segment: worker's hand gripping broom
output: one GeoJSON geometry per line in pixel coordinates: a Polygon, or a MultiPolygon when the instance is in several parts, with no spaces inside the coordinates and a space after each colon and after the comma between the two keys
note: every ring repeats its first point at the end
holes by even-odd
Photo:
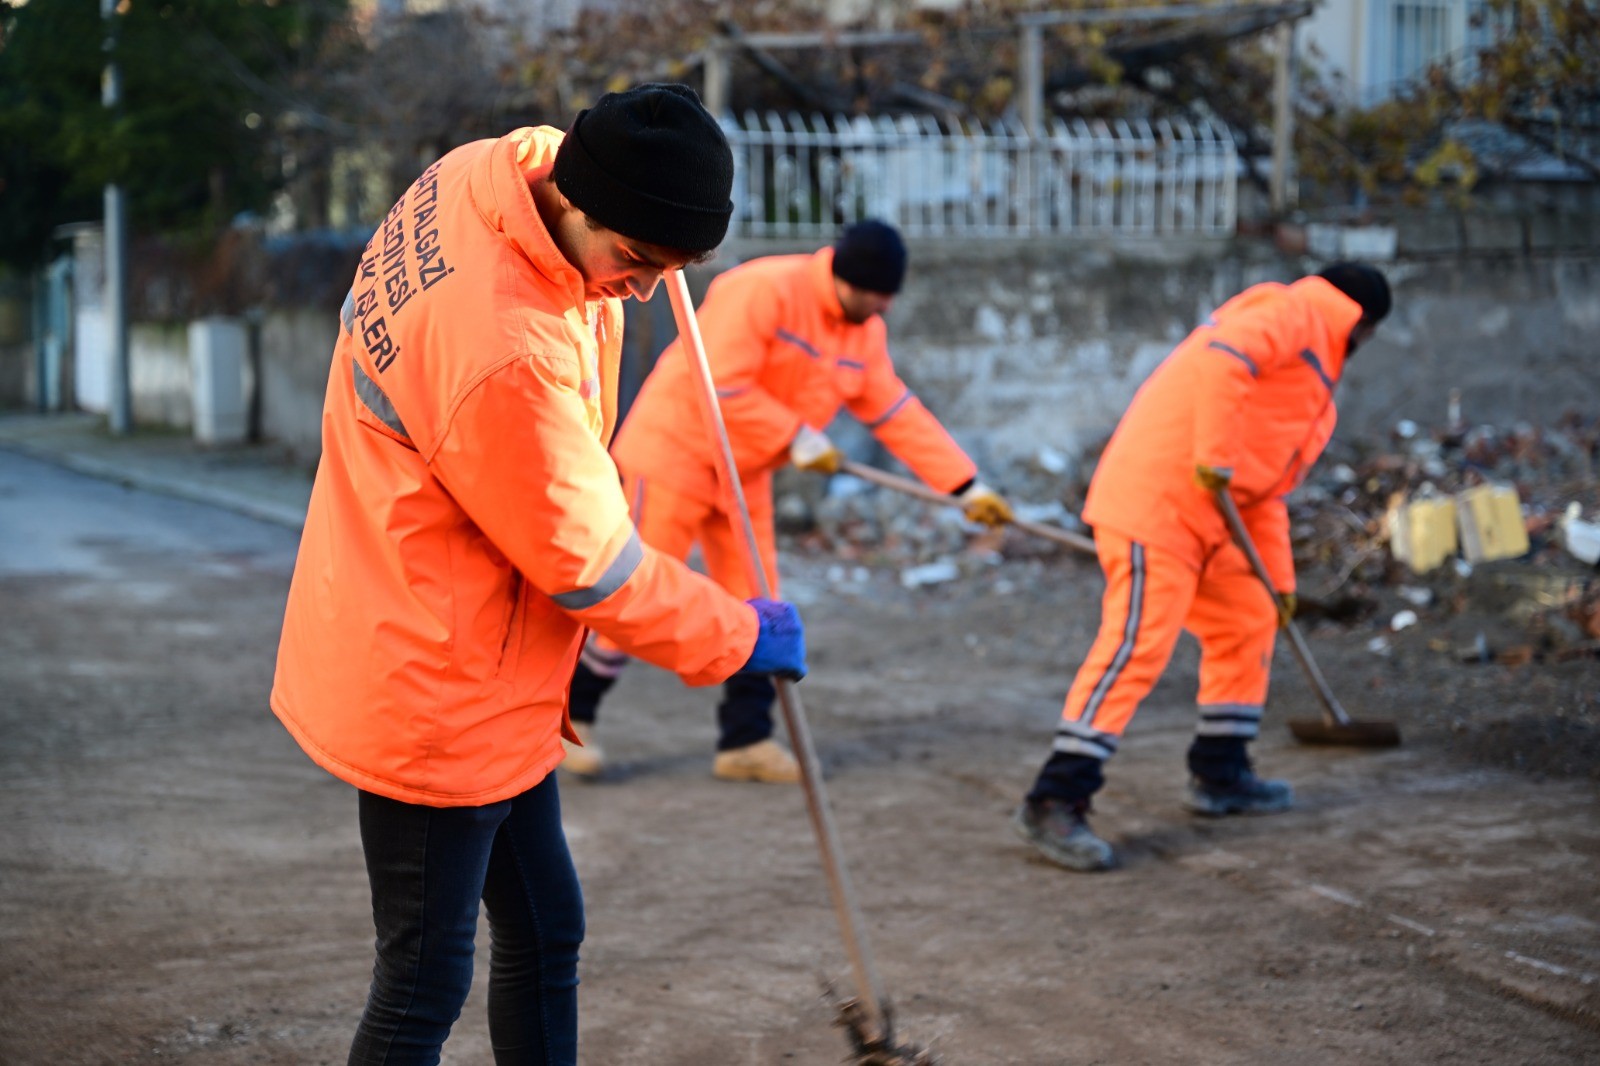
{"type": "MultiPolygon", "coordinates": [[[[936,1061],[929,1051],[895,1043],[890,1006],[882,992],[842,854],[804,710],[791,681],[774,679],[782,712],[799,767],[807,807],[820,850],[822,863],[856,983],[857,996],[838,1005],[838,1023],[847,1030],[857,1066],[931,1066],[936,1061]]],[[[680,339],[698,383],[697,393],[705,423],[713,439],[714,458],[736,539],[755,587],[761,596],[770,598],[771,592],[759,555],[758,545],[716,396],[715,387],[687,284],[680,270],[672,270],[665,277],[680,339]]]]}

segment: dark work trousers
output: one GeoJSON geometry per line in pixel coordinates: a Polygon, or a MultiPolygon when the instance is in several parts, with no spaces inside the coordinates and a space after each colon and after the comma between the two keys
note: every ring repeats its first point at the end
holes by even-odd
{"type": "Polygon", "coordinates": [[[726,751],[749,746],[769,738],[773,731],[772,707],[776,697],[775,685],[769,677],[762,675],[736,675],[724,683],[724,697],[717,709],[719,728],[718,751],[726,751]]]}
{"type": "Polygon", "coordinates": [[[483,806],[438,808],[404,803],[362,791],[359,795],[359,822],[372,896],[377,955],[369,997],[348,1059],[350,1066],[437,1066],[441,1048],[469,993],[480,898],[487,909],[491,939],[488,1022],[496,1066],[571,1066],[577,1062],[577,953],[585,931],[581,892],[562,827],[555,774],[513,799],[483,806]]]}
{"type": "MultiPolygon", "coordinates": [[[[725,751],[745,747],[770,737],[773,731],[772,707],[776,697],[775,687],[769,677],[736,675],[724,684],[723,698],[717,709],[719,729],[718,751],[725,751]]],[[[581,661],[576,666],[570,688],[569,713],[573,721],[592,724],[596,721],[600,701],[617,679],[598,674],[581,661]]]]}

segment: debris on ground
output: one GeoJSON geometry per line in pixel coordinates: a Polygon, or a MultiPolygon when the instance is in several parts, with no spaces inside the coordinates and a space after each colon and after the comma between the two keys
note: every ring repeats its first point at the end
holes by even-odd
{"type": "Polygon", "coordinates": [[[1507,485],[1483,484],[1464,490],[1456,495],[1456,502],[1462,555],[1470,564],[1519,557],[1528,552],[1529,541],[1516,488],[1507,485]]]}
{"type": "MultiPolygon", "coordinates": [[[[1587,655],[1584,644],[1600,635],[1584,628],[1588,603],[1600,614],[1600,579],[1585,556],[1591,533],[1580,516],[1600,509],[1600,419],[1570,413],[1551,427],[1446,426],[1432,431],[1414,422],[1401,422],[1386,441],[1339,442],[1289,503],[1303,619],[1351,625],[1381,619],[1390,635],[1415,627],[1455,652],[1458,635],[1437,633],[1455,617],[1478,612],[1503,621],[1485,652],[1475,647],[1457,657],[1470,662],[1546,662],[1587,655]]],[[[1373,637],[1372,651],[1388,655],[1393,636],[1373,637]]],[[[1595,557],[1600,559],[1600,525],[1593,524],[1595,557]]]]}
{"type": "MultiPolygon", "coordinates": [[[[1300,584],[1298,613],[1304,624],[1367,629],[1366,647],[1387,658],[1407,648],[1425,647],[1464,663],[1547,663],[1594,657],[1600,636],[1600,495],[1600,418],[1572,413],[1547,427],[1465,425],[1453,405],[1449,424],[1435,428],[1403,419],[1384,440],[1336,440],[1328,455],[1289,500],[1292,541],[1300,584]]],[[[1016,569],[1020,561],[1034,568],[1062,559],[1093,560],[1013,528],[990,530],[965,520],[957,507],[941,508],[842,474],[823,485],[810,481],[805,502],[789,494],[786,548],[827,562],[825,581],[837,594],[860,595],[874,571],[888,571],[905,590],[947,588],[953,596],[1004,596],[1033,585],[1035,578],[1016,569]]],[[[1012,499],[1018,517],[1081,532],[1077,481],[1062,484],[1060,499],[1012,499]]],[[[1031,476],[1055,458],[1043,450],[1029,458],[1031,476]]]]}
{"type": "Polygon", "coordinates": [[[1592,566],[1600,563],[1600,523],[1582,520],[1582,506],[1575,501],[1570,503],[1558,525],[1560,542],[1567,552],[1580,561],[1592,566]]]}

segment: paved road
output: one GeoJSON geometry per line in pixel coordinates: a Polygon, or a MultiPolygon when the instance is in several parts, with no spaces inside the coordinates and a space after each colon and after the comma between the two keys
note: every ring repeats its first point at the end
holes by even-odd
{"type": "Polygon", "coordinates": [[[108,582],[108,591],[130,580],[142,585],[151,578],[146,563],[180,583],[188,576],[193,562],[214,567],[219,559],[250,559],[257,568],[278,567],[286,576],[299,536],[284,528],[246,519],[216,508],[134,490],[83,476],[10,452],[0,451],[0,575],[54,575],[60,577],[91,577],[108,582]]]}
{"type": "MultiPolygon", "coordinates": [[[[1553,706],[1594,675],[1580,662],[1528,678],[1408,660],[1377,675],[1361,634],[1320,636],[1325,665],[1369,714],[1402,716],[1407,745],[1387,752],[1341,753],[1295,747],[1276,729],[1258,745],[1265,768],[1295,780],[1301,807],[1279,818],[1206,823],[1177,808],[1195,665],[1186,648],[1131,730],[1095,818],[1126,861],[1116,873],[1081,878],[1036,861],[1005,830],[1005,815],[1042,755],[1069,667],[1092,635],[1098,581],[1091,566],[1008,563],[990,579],[909,592],[884,572],[849,593],[827,586],[826,563],[793,559],[785,584],[808,595],[814,658],[805,693],[879,963],[910,1035],[935,1041],[952,1066],[971,1064],[1564,1063],[1600,1062],[1600,836],[1593,784],[1486,768],[1451,755],[1447,708],[1508,706],[1521,691],[1553,706]]],[[[350,789],[310,765],[265,707],[295,535],[183,500],[146,495],[0,452],[0,1062],[10,1066],[103,1066],[176,1061],[196,1066],[340,1064],[366,987],[371,933],[350,789]]],[[[791,789],[720,784],[709,777],[714,695],[642,667],[624,675],[600,725],[617,770],[607,783],[563,788],[567,823],[588,902],[582,1060],[594,1066],[753,1066],[838,1063],[845,1049],[817,995],[817,976],[848,977],[800,799],[791,789]]],[[[447,1050],[446,1066],[488,1063],[480,983],[447,1050]]],[[[1306,694],[1291,676],[1271,713],[1307,713],[1306,694]]]]}

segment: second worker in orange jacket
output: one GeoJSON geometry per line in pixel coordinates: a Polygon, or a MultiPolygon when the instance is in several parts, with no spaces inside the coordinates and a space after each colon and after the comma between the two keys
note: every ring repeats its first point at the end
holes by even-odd
{"type": "MultiPolygon", "coordinates": [[[[976,478],[977,467],[897,374],[889,356],[883,318],[905,278],[905,245],[894,227],[869,219],[847,227],[833,246],[814,253],[757,258],[715,278],[698,316],[732,450],[758,537],[763,566],[774,595],[778,594],[771,482],[773,471],[787,463],[827,473],[836,472],[843,457],[822,432],[843,408],[864,423],[883,444],[932,488],[958,497],[970,519],[994,526],[1012,518],[1006,501],[976,478]]],[[[641,538],[663,553],[684,559],[698,542],[711,578],[740,598],[757,595],[741,562],[718,487],[712,441],[700,417],[691,365],[677,340],[667,348],[646,380],[612,448],[641,538]]],[[[723,779],[782,782],[798,780],[793,756],[771,739],[774,687],[766,677],[738,676],[727,681],[718,711],[720,735],[713,773],[723,779]]],[[[570,751],[566,769],[596,775],[603,765],[591,731],[600,702],[628,658],[609,640],[589,639],[571,685],[571,717],[586,746],[570,751]]]]}
{"type": "Polygon", "coordinates": [[[1085,814],[1129,720],[1164,669],[1181,631],[1188,630],[1200,641],[1199,722],[1187,759],[1192,778],[1186,806],[1198,814],[1268,813],[1289,808],[1293,795],[1287,783],[1255,777],[1246,749],[1259,730],[1276,630],[1292,613],[1295,587],[1285,495],[1298,485],[1331,436],[1335,421],[1334,391],[1349,357],[1389,311],[1390,292],[1382,273],[1365,264],[1341,263],[1289,285],[1259,284],[1232,298],[1189,335],[1140,388],[1111,438],[1091,481],[1084,518],[1094,528],[1097,553],[1106,579],[1099,632],[1068,694],[1049,757],[1013,821],[1017,832],[1049,859],[1067,868],[1092,871],[1112,865],[1112,848],[1088,829],[1085,814]],[[1231,539],[1214,494],[1229,491],[1278,591],[1275,603],[1231,539]]]}

